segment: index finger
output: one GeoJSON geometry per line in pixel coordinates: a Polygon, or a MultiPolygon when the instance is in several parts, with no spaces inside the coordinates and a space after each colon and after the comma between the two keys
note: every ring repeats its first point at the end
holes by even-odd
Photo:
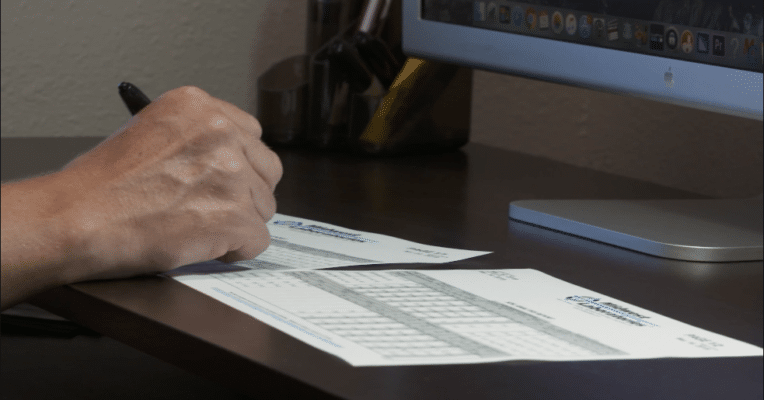
{"type": "Polygon", "coordinates": [[[255,117],[241,109],[233,104],[223,100],[215,98],[219,103],[222,110],[237,126],[247,133],[251,135],[249,138],[260,139],[262,133],[262,129],[260,124],[255,117]]]}
{"type": "Polygon", "coordinates": [[[272,193],[283,175],[283,166],[278,155],[274,152],[260,140],[254,140],[243,146],[244,155],[258,175],[266,182],[272,193]]]}
{"type": "Polygon", "coordinates": [[[258,175],[267,183],[273,193],[283,174],[283,167],[277,154],[273,151],[260,140],[262,133],[262,129],[259,122],[255,117],[232,104],[223,100],[214,99],[218,101],[222,110],[231,121],[245,132],[241,137],[241,141],[244,155],[258,175]]]}

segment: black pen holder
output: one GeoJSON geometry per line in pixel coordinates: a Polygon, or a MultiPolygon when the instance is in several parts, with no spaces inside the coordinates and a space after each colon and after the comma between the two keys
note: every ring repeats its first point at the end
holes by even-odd
{"type": "Polygon", "coordinates": [[[351,96],[351,90],[350,85],[345,78],[345,71],[335,65],[329,55],[329,47],[333,40],[340,40],[340,35],[325,44],[312,55],[308,64],[309,80],[308,110],[307,142],[310,146],[320,149],[343,149],[351,140],[348,129],[350,117],[348,102],[351,96]]]}
{"type": "Polygon", "coordinates": [[[299,146],[305,144],[306,139],[308,96],[309,92],[308,77],[308,57],[304,55],[298,55],[283,60],[273,66],[259,77],[257,82],[258,88],[257,116],[262,128],[262,140],[272,146],[299,146]]]}
{"type": "MultiPolygon", "coordinates": [[[[357,25],[352,22],[345,31],[337,35],[309,55],[292,57],[276,65],[258,80],[259,99],[258,116],[263,126],[263,141],[272,146],[305,146],[323,150],[375,154],[432,153],[457,149],[468,142],[471,111],[472,69],[436,62],[409,58],[389,90],[358,92],[348,81],[348,70],[331,57],[331,46],[338,41],[350,42],[357,25]],[[285,76],[290,85],[283,88],[283,95],[274,87],[266,85],[272,78],[285,76]]],[[[379,36],[396,42],[386,44],[400,59],[400,23],[396,21],[379,36]]]]}

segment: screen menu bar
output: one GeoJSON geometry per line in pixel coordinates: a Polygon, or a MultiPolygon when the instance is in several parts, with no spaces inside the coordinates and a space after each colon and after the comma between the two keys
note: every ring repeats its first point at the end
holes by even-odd
{"type": "Polygon", "coordinates": [[[764,50],[761,32],[761,22],[758,22],[758,35],[708,29],[668,23],[626,18],[571,9],[508,1],[471,1],[426,2],[422,14],[424,19],[545,38],[645,54],[753,71],[762,72],[764,63],[764,50]]]}

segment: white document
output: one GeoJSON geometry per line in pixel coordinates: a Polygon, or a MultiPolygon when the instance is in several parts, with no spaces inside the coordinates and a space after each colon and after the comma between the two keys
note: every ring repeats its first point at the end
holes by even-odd
{"type": "Polygon", "coordinates": [[[420,244],[384,235],[348,229],[333,225],[306,219],[277,214],[266,224],[272,239],[267,250],[253,259],[233,264],[254,269],[267,270],[318,269],[344,266],[398,263],[443,263],[461,260],[490,253],[485,251],[473,251],[445,248],[420,244]]]}
{"type": "Polygon", "coordinates": [[[691,357],[763,356],[761,348],[703,330],[563,281],[532,269],[507,270],[273,271],[251,270],[216,274],[176,276],[177,280],[298,339],[343,359],[354,366],[380,366],[473,363],[515,360],[590,360],[691,357]]]}

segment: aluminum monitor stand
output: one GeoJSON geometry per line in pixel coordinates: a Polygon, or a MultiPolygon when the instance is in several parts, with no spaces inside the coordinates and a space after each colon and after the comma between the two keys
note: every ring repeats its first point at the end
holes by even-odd
{"type": "Polygon", "coordinates": [[[631,200],[523,200],[510,203],[509,218],[524,222],[660,257],[690,261],[715,262],[728,262],[762,260],[762,224],[762,197],[751,199],[631,200]]]}

